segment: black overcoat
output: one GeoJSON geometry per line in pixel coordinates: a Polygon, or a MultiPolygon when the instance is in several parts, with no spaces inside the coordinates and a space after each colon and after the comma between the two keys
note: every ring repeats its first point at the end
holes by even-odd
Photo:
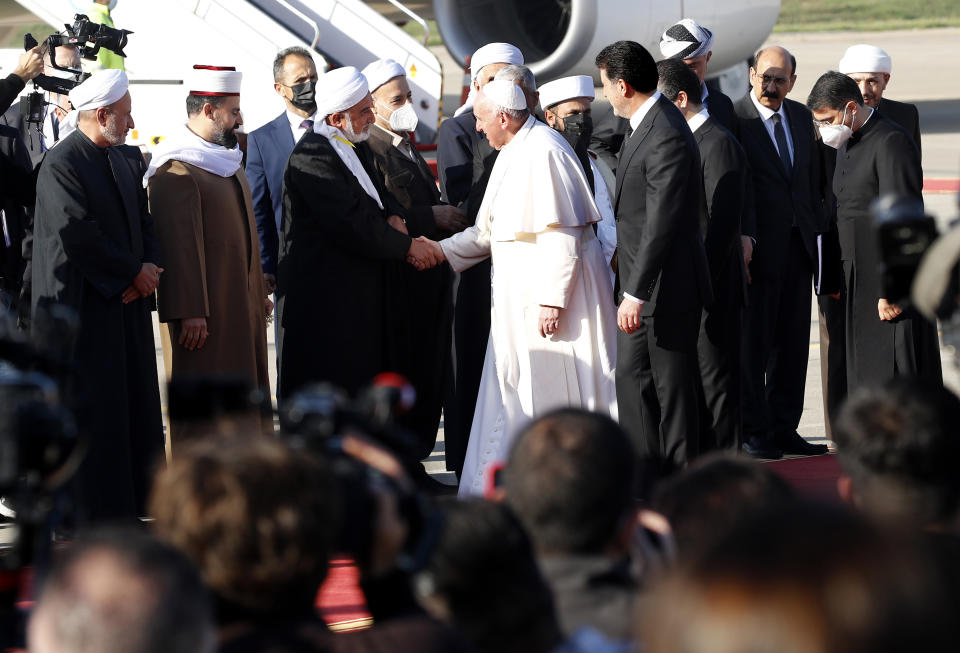
{"type": "MultiPolygon", "coordinates": [[[[412,239],[387,224],[387,216],[402,212],[372,166],[366,169],[381,198],[383,209],[368,195],[325,136],[308,131],[295,146],[284,173],[282,230],[278,268],[278,307],[281,330],[278,396],[284,399],[309,382],[329,381],[353,395],[389,366],[389,324],[386,308],[386,277],[395,262],[404,262],[412,239]]],[[[361,162],[369,166],[369,151],[365,143],[355,145],[361,162]]]]}
{"type": "Polygon", "coordinates": [[[73,308],[79,315],[79,331],[73,357],[76,370],[70,394],[78,425],[90,446],[77,477],[79,519],[99,522],[143,516],[154,465],[162,461],[163,437],[152,316],[153,296],[124,304],[120,295],[130,286],[145,261],[163,266],[142,180],[146,165],[138,148],[127,146],[100,148],[78,129],[46,154],[38,174],[32,267],[34,328],[38,327],[37,307],[57,302],[73,308]]]}

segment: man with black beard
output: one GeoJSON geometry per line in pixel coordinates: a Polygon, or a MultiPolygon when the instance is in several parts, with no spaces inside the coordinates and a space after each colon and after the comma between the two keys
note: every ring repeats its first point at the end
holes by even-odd
{"type": "Polygon", "coordinates": [[[616,223],[611,199],[615,190],[615,177],[608,165],[593,151],[588,149],[593,131],[591,103],[595,96],[592,77],[579,75],[555,80],[540,87],[540,100],[547,124],[559,132],[570,143],[580,161],[592,190],[602,221],[594,225],[595,230],[602,247],[613,281],[615,265],[613,260],[616,250],[616,223]]]}
{"type": "MultiPolygon", "coordinates": [[[[239,96],[241,73],[230,67],[194,66],[186,100],[188,123],[160,145],[148,171],[150,206],[167,263],[166,273],[158,289],[158,314],[170,333],[172,379],[186,373],[240,376],[253,387],[269,391],[266,334],[266,316],[273,308],[264,285],[250,189],[241,164],[242,156],[235,131],[242,124],[239,96]]],[[[272,417],[265,417],[260,424],[251,424],[251,430],[273,433],[272,417]]],[[[172,424],[171,436],[180,440],[191,435],[182,424],[172,424]]]]}

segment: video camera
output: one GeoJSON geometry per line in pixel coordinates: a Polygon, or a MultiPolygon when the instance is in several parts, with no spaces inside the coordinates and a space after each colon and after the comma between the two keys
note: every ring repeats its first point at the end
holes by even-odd
{"type": "Polygon", "coordinates": [[[22,593],[27,568],[33,567],[37,578],[41,576],[49,554],[53,531],[58,527],[58,508],[61,496],[60,492],[75,473],[85,452],[70,413],[64,405],[59,388],[71,368],[65,353],[75,338],[77,321],[74,313],[63,305],[37,309],[34,343],[30,343],[17,328],[12,314],[0,315],[0,494],[5,508],[16,512],[12,523],[5,525],[3,543],[0,547],[0,647],[4,648],[17,640],[21,629],[20,614],[14,605],[22,593]]]}
{"type": "Polygon", "coordinates": [[[328,384],[310,385],[286,400],[279,410],[282,436],[295,447],[300,448],[327,461],[340,486],[342,524],[339,550],[353,556],[362,567],[369,559],[375,536],[375,522],[378,509],[378,493],[387,492],[395,496],[400,515],[409,527],[409,534],[396,565],[401,571],[412,573],[425,566],[439,536],[442,521],[439,513],[422,493],[403,488],[388,476],[344,452],[342,439],[350,433],[370,439],[396,457],[407,470],[416,465],[422,471],[419,461],[412,452],[416,450],[415,438],[394,423],[395,414],[412,407],[415,397],[414,389],[403,377],[393,374],[382,374],[353,402],[343,392],[328,384]]]}
{"type": "MultiPolygon", "coordinates": [[[[51,35],[46,38],[47,54],[51,67],[64,73],[64,77],[52,76],[40,74],[33,81],[35,86],[49,92],[64,95],[88,78],[89,74],[76,69],[61,66],[56,63],[56,48],[63,46],[76,47],[82,59],[95,60],[101,48],[114,52],[122,57],[126,56],[123,50],[127,43],[127,36],[133,32],[123,29],[118,29],[93,22],[85,15],[76,13],[73,25],[65,24],[65,32],[51,35]]],[[[43,109],[47,104],[42,93],[36,91],[21,99],[20,111],[26,122],[39,125],[43,120],[44,114],[43,109]]],[[[24,37],[24,49],[29,50],[38,45],[37,40],[28,32],[24,37]]]]}
{"type": "Polygon", "coordinates": [[[879,262],[883,293],[894,304],[912,307],[933,323],[941,322],[943,343],[954,350],[956,361],[960,364],[960,271],[960,227],[955,219],[947,233],[940,235],[933,217],[925,213],[922,201],[912,198],[888,196],[877,199],[872,207],[879,247],[879,262]]]}

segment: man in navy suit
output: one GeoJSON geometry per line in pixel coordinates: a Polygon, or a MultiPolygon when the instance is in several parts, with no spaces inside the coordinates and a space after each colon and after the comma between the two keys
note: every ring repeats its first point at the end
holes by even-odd
{"type": "Polygon", "coordinates": [[[251,132],[248,138],[246,172],[252,194],[257,228],[260,241],[260,250],[266,288],[269,293],[276,292],[276,273],[282,212],[282,177],[289,157],[300,137],[312,129],[316,110],[315,87],[318,77],[316,67],[309,51],[300,47],[290,47],[279,52],[274,61],[273,68],[276,91],[283,99],[287,109],[270,122],[251,132]]]}

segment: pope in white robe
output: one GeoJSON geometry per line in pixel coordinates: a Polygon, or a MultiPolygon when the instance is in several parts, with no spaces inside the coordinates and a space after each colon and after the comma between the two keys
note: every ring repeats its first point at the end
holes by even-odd
{"type": "Polygon", "coordinates": [[[526,109],[525,97],[514,83],[498,80],[487,85],[476,101],[475,113],[491,144],[500,150],[475,226],[440,242],[441,251],[455,271],[462,271],[490,256],[493,260],[491,332],[459,492],[461,496],[483,494],[491,466],[505,461],[514,437],[529,421],[553,409],[572,406],[617,417],[615,382],[616,305],[603,251],[591,225],[601,218],[581,166],[569,144],[555,131],[528,114],[518,119],[499,109],[526,109]]]}

